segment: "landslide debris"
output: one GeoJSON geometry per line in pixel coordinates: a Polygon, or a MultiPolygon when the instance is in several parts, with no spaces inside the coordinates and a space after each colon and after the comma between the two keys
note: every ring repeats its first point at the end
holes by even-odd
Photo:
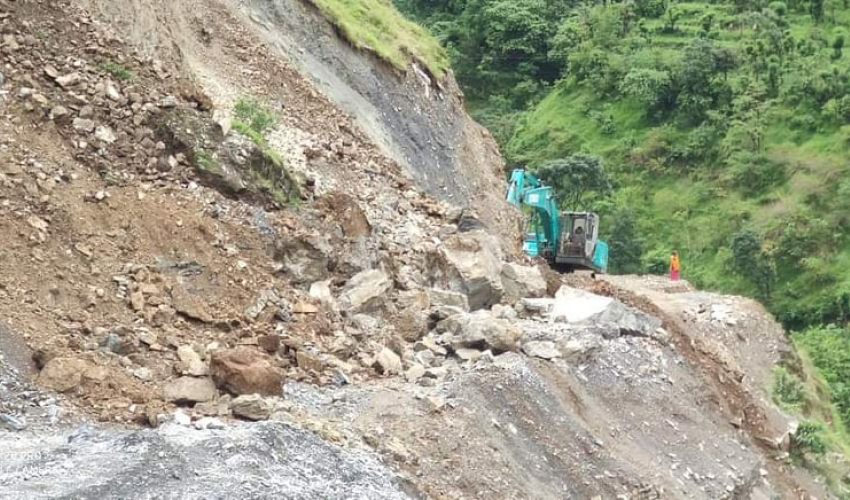
{"type": "MultiPolygon", "coordinates": [[[[19,498],[35,493],[120,499],[130,494],[321,498],[521,498],[533,491],[538,498],[665,497],[731,498],[818,490],[786,466],[765,466],[764,450],[753,444],[753,432],[776,428],[734,424],[724,401],[742,370],[721,370],[722,385],[709,384],[695,368],[717,361],[712,349],[685,349],[687,329],[675,329],[654,301],[601,282],[566,288],[561,278],[513,259],[498,236],[488,232],[470,211],[430,197],[349,118],[273,51],[228,2],[9,2],[0,4],[3,70],[0,133],[0,234],[8,235],[0,255],[0,319],[7,323],[0,337],[24,341],[13,360],[0,359],[0,443],[15,457],[0,468],[0,491],[19,498]],[[247,94],[278,116],[274,127],[235,125],[237,107],[247,94]],[[140,45],[139,30],[127,29],[128,41],[116,35],[117,27],[143,24],[171,45],[149,51],[140,45]],[[21,374],[30,356],[38,368],[36,391],[21,374]],[[593,288],[615,300],[575,289],[593,288]]],[[[491,227],[510,223],[493,210],[491,227]]]]}

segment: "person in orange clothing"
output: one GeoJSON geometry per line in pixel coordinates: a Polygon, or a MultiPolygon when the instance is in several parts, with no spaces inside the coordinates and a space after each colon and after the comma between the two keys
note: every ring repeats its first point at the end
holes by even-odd
{"type": "Polygon", "coordinates": [[[680,260],[677,251],[673,251],[671,255],[670,271],[671,281],[679,281],[680,277],[680,260]]]}

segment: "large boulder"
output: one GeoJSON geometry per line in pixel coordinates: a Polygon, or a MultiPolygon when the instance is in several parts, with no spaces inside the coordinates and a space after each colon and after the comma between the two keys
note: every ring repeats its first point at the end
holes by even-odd
{"type": "Polygon", "coordinates": [[[512,263],[506,263],[502,268],[501,277],[504,290],[504,296],[512,303],[524,298],[537,298],[542,297],[546,294],[547,288],[547,284],[540,270],[536,267],[523,266],[512,263]]]}
{"type": "Polygon", "coordinates": [[[628,335],[654,337],[657,335],[656,331],[663,325],[661,320],[626,305],[614,299],[593,294],[585,291],[564,286],[556,293],[549,315],[554,321],[577,324],[615,325],[621,335],[628,335]]]}
{"type": "Polygon", "coordinates": [[[236,395],[249,394],[258,394],[270,396],[281,395],[284,378],[282,371],[274,365],[268,356],[258,351],[243,347],[229,350],[215,352],[211,357],[210,370],[216,386],[221,389],[236,395]]]}
{"type": "Polygon", "coordinates": [[[177,404],[198,403],[210,401],[214,399],[217,393],[215,385],[209,378],[197,378],[188,376],[184,376],[177,379],[166,385],[163,390],[163,396],[165,400],[173,402],[177,404]]]}
{"type": "Polygon", "coordinates": [[[332,249],[329,243],[317,237],[298,237],[294,238],[278,239],[275,243],[274,257],[279,262],[282,271],[296,283],[310,283],[326,279],[329,274],[329,266],[332,249]]]}
{"type": "Polygon", "coordinates": [[[574,323],[585,322],[604,311],[615,301],[611,298],[593,294],[586,291],[566,286],[563,286],[557,291],[548,316],[557,322],[574,323]]]}
{"type": "Polygon", "coordinates": [[[351,312],[367,312],[381,309],[393,287],[393,282],[383,270],[373,269],[360,272],[349,280],[343,289],[339,302],[341,307],[351,312]]]}
{"type": "Polygon", "coordinates": [[[442,343],[449,345],[455,350],[463,348],[470,348],[482,350],[490,349],[497,352],[513,351],[517,350],[519,342],[523,335],[522,329],[509,321],[495,317],[488,311],[478,311],[471,313],[464,313],[456,314],[440,322],[436,328],[443,334],[441,338],[442,343]]]}
{"type": "Polygon", "coordinates": [[[85,360],[73,358],[54,358],[47,363],[39,374],[38,383],[42,387],[59,392],[67,392],[79,386],[82,381],[83,375],[90,366],[85,360]]]}
{"type": "Polygon", "coordinates": [[[496,238],[480,230],[467,233],[455,234],[436,250],[429,254],[426,261],[426,268],[433,287],[459,292],[467,295],[469,308],[474,311],[492,306],[501,300],[503,292],[501,277],[502,267],[500,245],[496,238]]]}

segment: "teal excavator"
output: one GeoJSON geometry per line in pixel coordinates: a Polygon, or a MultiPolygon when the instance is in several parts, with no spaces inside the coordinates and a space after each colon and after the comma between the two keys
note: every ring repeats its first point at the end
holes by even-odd
{"type": "Polygon", "coordinates": [[[607,272],[608,262],[608,245],[598,239],[599,225],[599,216],[592,212],[560,212],[552,187],[544,185],[537,177],[523,169],[515,169],[512,173],[506,200],[519,208],[529,207],[530,212],[523,248],[530,257],[540,257],[546,259],[554,269],[563,272],[572,272],[576,270],[589,270],[593,272],[603,273],[607,272]]]}

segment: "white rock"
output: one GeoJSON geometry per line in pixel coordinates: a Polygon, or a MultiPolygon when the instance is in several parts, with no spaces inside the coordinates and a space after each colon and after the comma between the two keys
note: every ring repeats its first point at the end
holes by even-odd
{"type": "Polygon", "coordinates": [[[523,344],[522,349],[528,356],[549,360],[557,358],[562,356],[556,347],[555,343],[551,341],[531,341],[523,344]]]}
{"type": "Polygon", "coordinates": [[[182,411],[183,410],[177,409],[172,416],[174,423],[184,426],[189,426],[192,424],[191,417],[182,411]]]}
{"type": "Polygon", "coordinates": [[[117,139],[113,131],[109,127],[103,126],[98,126],[95,131],[95,137],[99,140],[109,144],[114,143],[117,139]]]}

